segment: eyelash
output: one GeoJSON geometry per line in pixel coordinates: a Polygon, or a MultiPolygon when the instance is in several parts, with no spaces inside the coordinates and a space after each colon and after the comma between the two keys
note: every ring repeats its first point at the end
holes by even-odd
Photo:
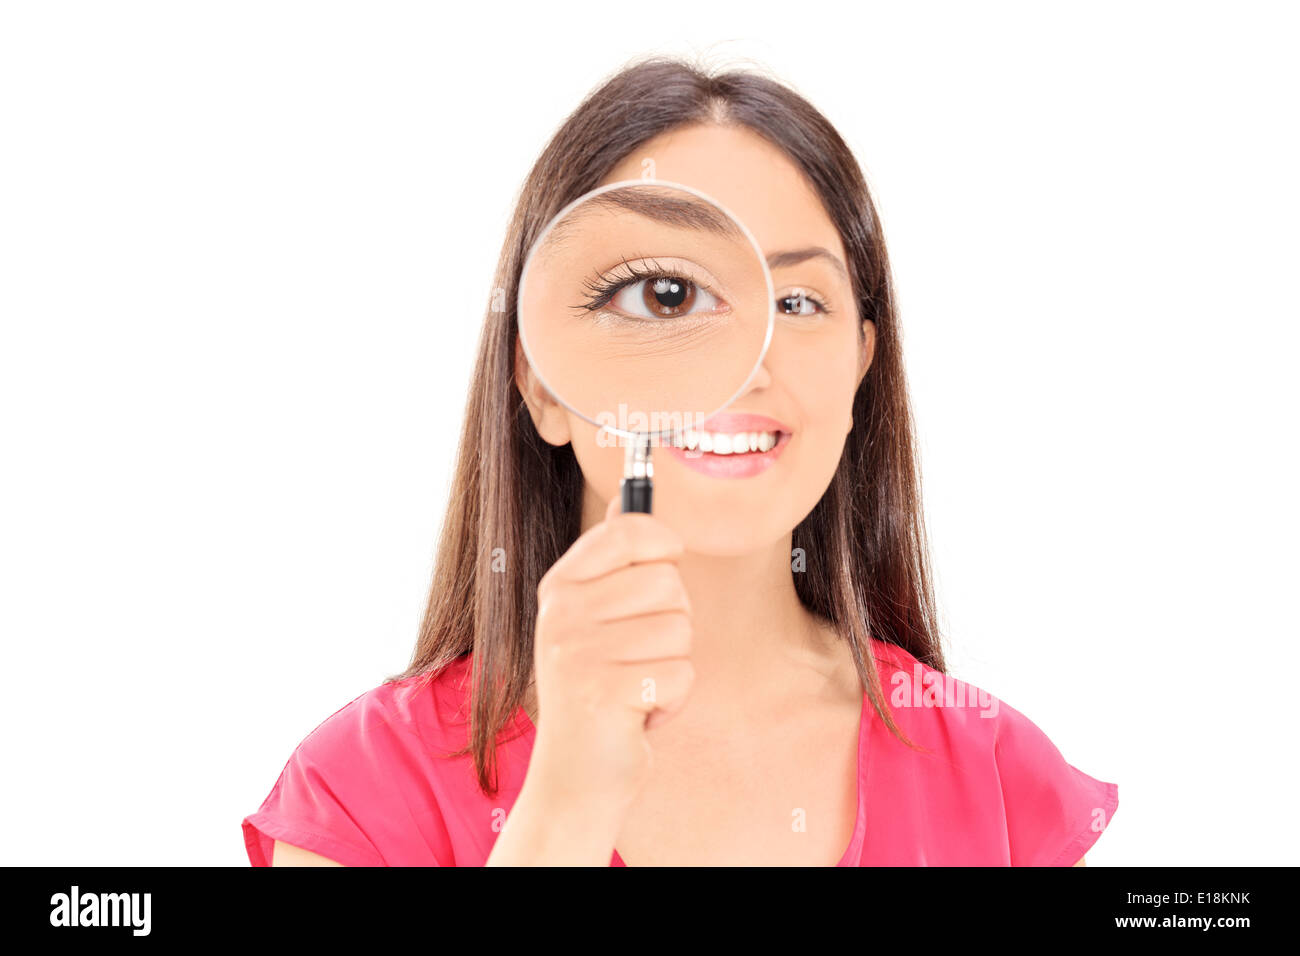
{"type": "Polygon", "coordinates": [[[621,269],[627,274],[623,276],[598,276],[584,280],[584,288],[592,297],[582,306],[590,311],[596,311],[607,306],[620,291],[633,283],[647,279],[674,278],[683,278],[701,288],[700,284],[680,271],[666,271],[658,267],[657,262],[654,268],[646,269],[638,268],[624,259],[616,269],[621,269]]]}
{"type": "MultiPolygon", "coordinates": [[[[616,269],[621,268],[628,274],[624,276],[598,276],[584,281],[584,288],[592,297],[582,306],[590,311],[596,311],[607,306],[620,291],[635,282],[647,279],[674,278],[685,278],[693,282],[689,277],[657,268],[641,269],[624,259],[616,269]]],[[[811,302],[824,314],[830,316],[831,310],[819,297],[804,292],[801,297],[811,302]]],[[[778,304],[793,299],[795,295],[787,295],[778,299],[778,304]]],[[[788,316],[799,313],[782,313],[788,316]]]]}
{"type": "MultiPolygon", "coordinates": [[[[823,314],[828,316],[832,314],[832,310],[818,297],[810,293],[802,292],[797,295],[793,294],[783,296],[778,299],[778,306],[782,303],[801,296],[805,300],[814,304],[823,314]]],[[[783,313],[778,307],[778,314],[784,314],[789,317],[803,317],[798,313],[783,313]]]]}

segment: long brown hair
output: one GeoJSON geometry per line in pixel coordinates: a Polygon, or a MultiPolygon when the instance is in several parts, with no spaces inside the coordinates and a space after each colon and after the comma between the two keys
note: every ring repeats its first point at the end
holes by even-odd
{"type": "Polygon", "coordinates": [[[809,179],[842,237],[861,317],[876,323],[874,358],[854,398],[853,421],[837,470],[821,500],[793,532],[792,548],[802,548],[808,567],[794,575],[797,595],[807,608],[830,622],[849,641],[859,676],[875,711],[895,735],[910,746],[886,706],[868,637],[899,646],[933,669],[945,671],[932,587],[912,428],[889,265],[879,219],[857,161],[830,123],[798,93],[756,71],[736,70],[715,74],[677,58],[655,56],[629,65],[604,82],[581,103],[548,143],[523,185],[501,254],[483,329],[426,611],[410,666],[385,682],[432,676],[459,657],[473,651],[468,745],[455,755],[472,752],[480,788],[490,796],[497,791],[495,742],[520,707],[532,676],[537,584],[579,535],[583,480],[572,446],[552,447],[539,436],[514,381],[517,286],[527,253],[548,222],[568,203],[591,190],[635,147],[675,127],[702,122],[745,126],[779,147],[809,179]]]}

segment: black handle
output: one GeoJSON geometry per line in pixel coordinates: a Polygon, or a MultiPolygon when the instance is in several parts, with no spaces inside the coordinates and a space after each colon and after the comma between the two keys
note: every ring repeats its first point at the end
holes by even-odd
{"type": "Polygon", "coordinates": [[[622,512],[651,513],[651,508],[653,484],[652,479],[645,477],[639,478],[623,478],[620,485],[622,504],[622,512]]]}

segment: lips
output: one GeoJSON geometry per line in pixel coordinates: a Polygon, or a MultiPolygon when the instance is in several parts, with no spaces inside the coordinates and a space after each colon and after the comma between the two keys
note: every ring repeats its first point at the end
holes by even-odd
{"type": "Polygon", "coordinates": [[[760,474],[775,463],[792,437],[790,427],[770,417],[747,413],[723,413],[710,418],[700,428],[687,430],[678,440],[681,444],[665,449],[678,461],[698,472],[717,478],[743,478],[760,474]]]}

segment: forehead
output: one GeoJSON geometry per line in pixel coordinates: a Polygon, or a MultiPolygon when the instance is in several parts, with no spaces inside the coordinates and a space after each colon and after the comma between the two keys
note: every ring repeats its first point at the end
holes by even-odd
{"type": "Polygon", "coordinates": [[[598,185],[629,179],[640,179],[645,175],[690,186],[714,198],[748,227],[765,254],[782,249],[822,246],[844,260],[843,244],[821,201],[799,170],[779,148],[747,128],[700,124],[673,130],[645,142],[622,160],[598,185]]]}

